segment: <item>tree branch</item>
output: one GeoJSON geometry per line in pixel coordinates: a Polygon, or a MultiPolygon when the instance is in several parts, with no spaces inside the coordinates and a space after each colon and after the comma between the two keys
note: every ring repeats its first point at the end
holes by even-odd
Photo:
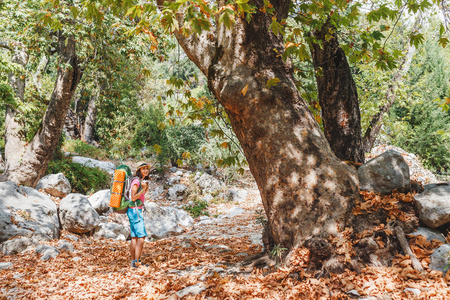
{"type": "Polygon", "coordinates": [[[6,43],[7,42],[0,41],[0,48],[4,48],[10,50],[8,51],[13,51],[13,48],[6,43]]]}
{"type": "MultiPolygon", "coordinates": [[[[200,34],[194,33],[188,35],[184,35],[180,30],[174,31],[174,33],[180,45],[183,49],[191,61],[193,61],[206,77],[208,75],[208,71],[209,67],[212,63],[213,58],[216,51],[216,36],[215,32],[211,30],[209,31],[204,31],[200,34]]],[[[181,13],[177,13],[177,18],[181,28],[183,27],[184,19],[184,15],[181,13]]],[[[164,0],[157,0],[158,6],[163,7],[164,0]]],[[[169,0],[172,2],[175,0],[169,0]]],[[[214,30],[215,27],[211,28],[214,30]]]]}

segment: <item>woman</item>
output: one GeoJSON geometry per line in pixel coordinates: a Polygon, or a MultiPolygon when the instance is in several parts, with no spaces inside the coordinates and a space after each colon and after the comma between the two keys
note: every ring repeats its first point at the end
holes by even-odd
{"type": "Polygon", "coordinates": [[[145,194],[149,187],[148,182],[142,180],[148,180],[150,171],[147,163],[141,163],[136,171],[136,175],[138,178],[134,179],[131,184],[131,199],[133,202],[127,211],[127,215],[130,221],[131,235],[130,254],[131,252],[131,267],[137,268],[141,263],[140,259],[145,239],[147,235],[144,222],[142,210],[144,204],[145,194]]]}

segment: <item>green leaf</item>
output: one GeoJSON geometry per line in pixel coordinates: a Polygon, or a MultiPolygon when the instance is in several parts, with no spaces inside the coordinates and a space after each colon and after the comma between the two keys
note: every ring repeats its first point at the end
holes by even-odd
{"type": "Polygon", "coordinates": [[[274,79],[269,79],[266,84],[266,88],[270,89],[272,86],[276,86],[280,81],[280,79],[276,78],[272,78],[274,79]]]}

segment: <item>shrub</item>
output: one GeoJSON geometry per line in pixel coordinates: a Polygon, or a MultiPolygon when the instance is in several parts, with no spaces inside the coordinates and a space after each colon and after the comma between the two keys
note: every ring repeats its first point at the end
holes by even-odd
{"type": "Polygon", "coordinates": [[[60,160],[54,160],[50,162],[46,174],[50,174],[63,173],[70,183],[72,188],[72,192],[75,192],[87,195],[102,189],[107,189],[110,187],[110,183],[111,179],[109,174],[97,168],[93,168],[84,166],[80,164],[72,162],[70,159],[62,159],[60,160]]]}
{"type": "Polygon", "coordinates": [[[199,217],[197,216],[204,215],[209,216],[209,212],[206,210],[208,207],[208,203],[205,201],[200,201],[198,200],[193,202],[195,203],[184,208],[193,218],[199,217]]]}
{"type": "Polygon", "coordinates": [[[83,141],[79,140],[65,140],[63,145],[62,148],[65,152],[70,152],[77,153],[78,155],[92,158],[97,159],[107,159],[108,157],[107,153],[104,149],[97,148],[83,141]]]}

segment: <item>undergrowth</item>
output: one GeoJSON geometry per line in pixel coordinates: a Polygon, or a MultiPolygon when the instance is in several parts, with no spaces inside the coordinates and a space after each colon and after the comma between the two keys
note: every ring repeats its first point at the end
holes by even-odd
{"type": "Polygon", "coordinates": [[[70,183],[72,188],[72,192],[80,193],[86,195],[97,191],[103,189],[108,189],[110,186],[110,175],[104,171],[97,168],[87,167],[77,163],[73,163],[71,159],[62,158],[64,159],[54,160],[50,162],[46,174],[52,174],[63,173],[70,183]]]}

